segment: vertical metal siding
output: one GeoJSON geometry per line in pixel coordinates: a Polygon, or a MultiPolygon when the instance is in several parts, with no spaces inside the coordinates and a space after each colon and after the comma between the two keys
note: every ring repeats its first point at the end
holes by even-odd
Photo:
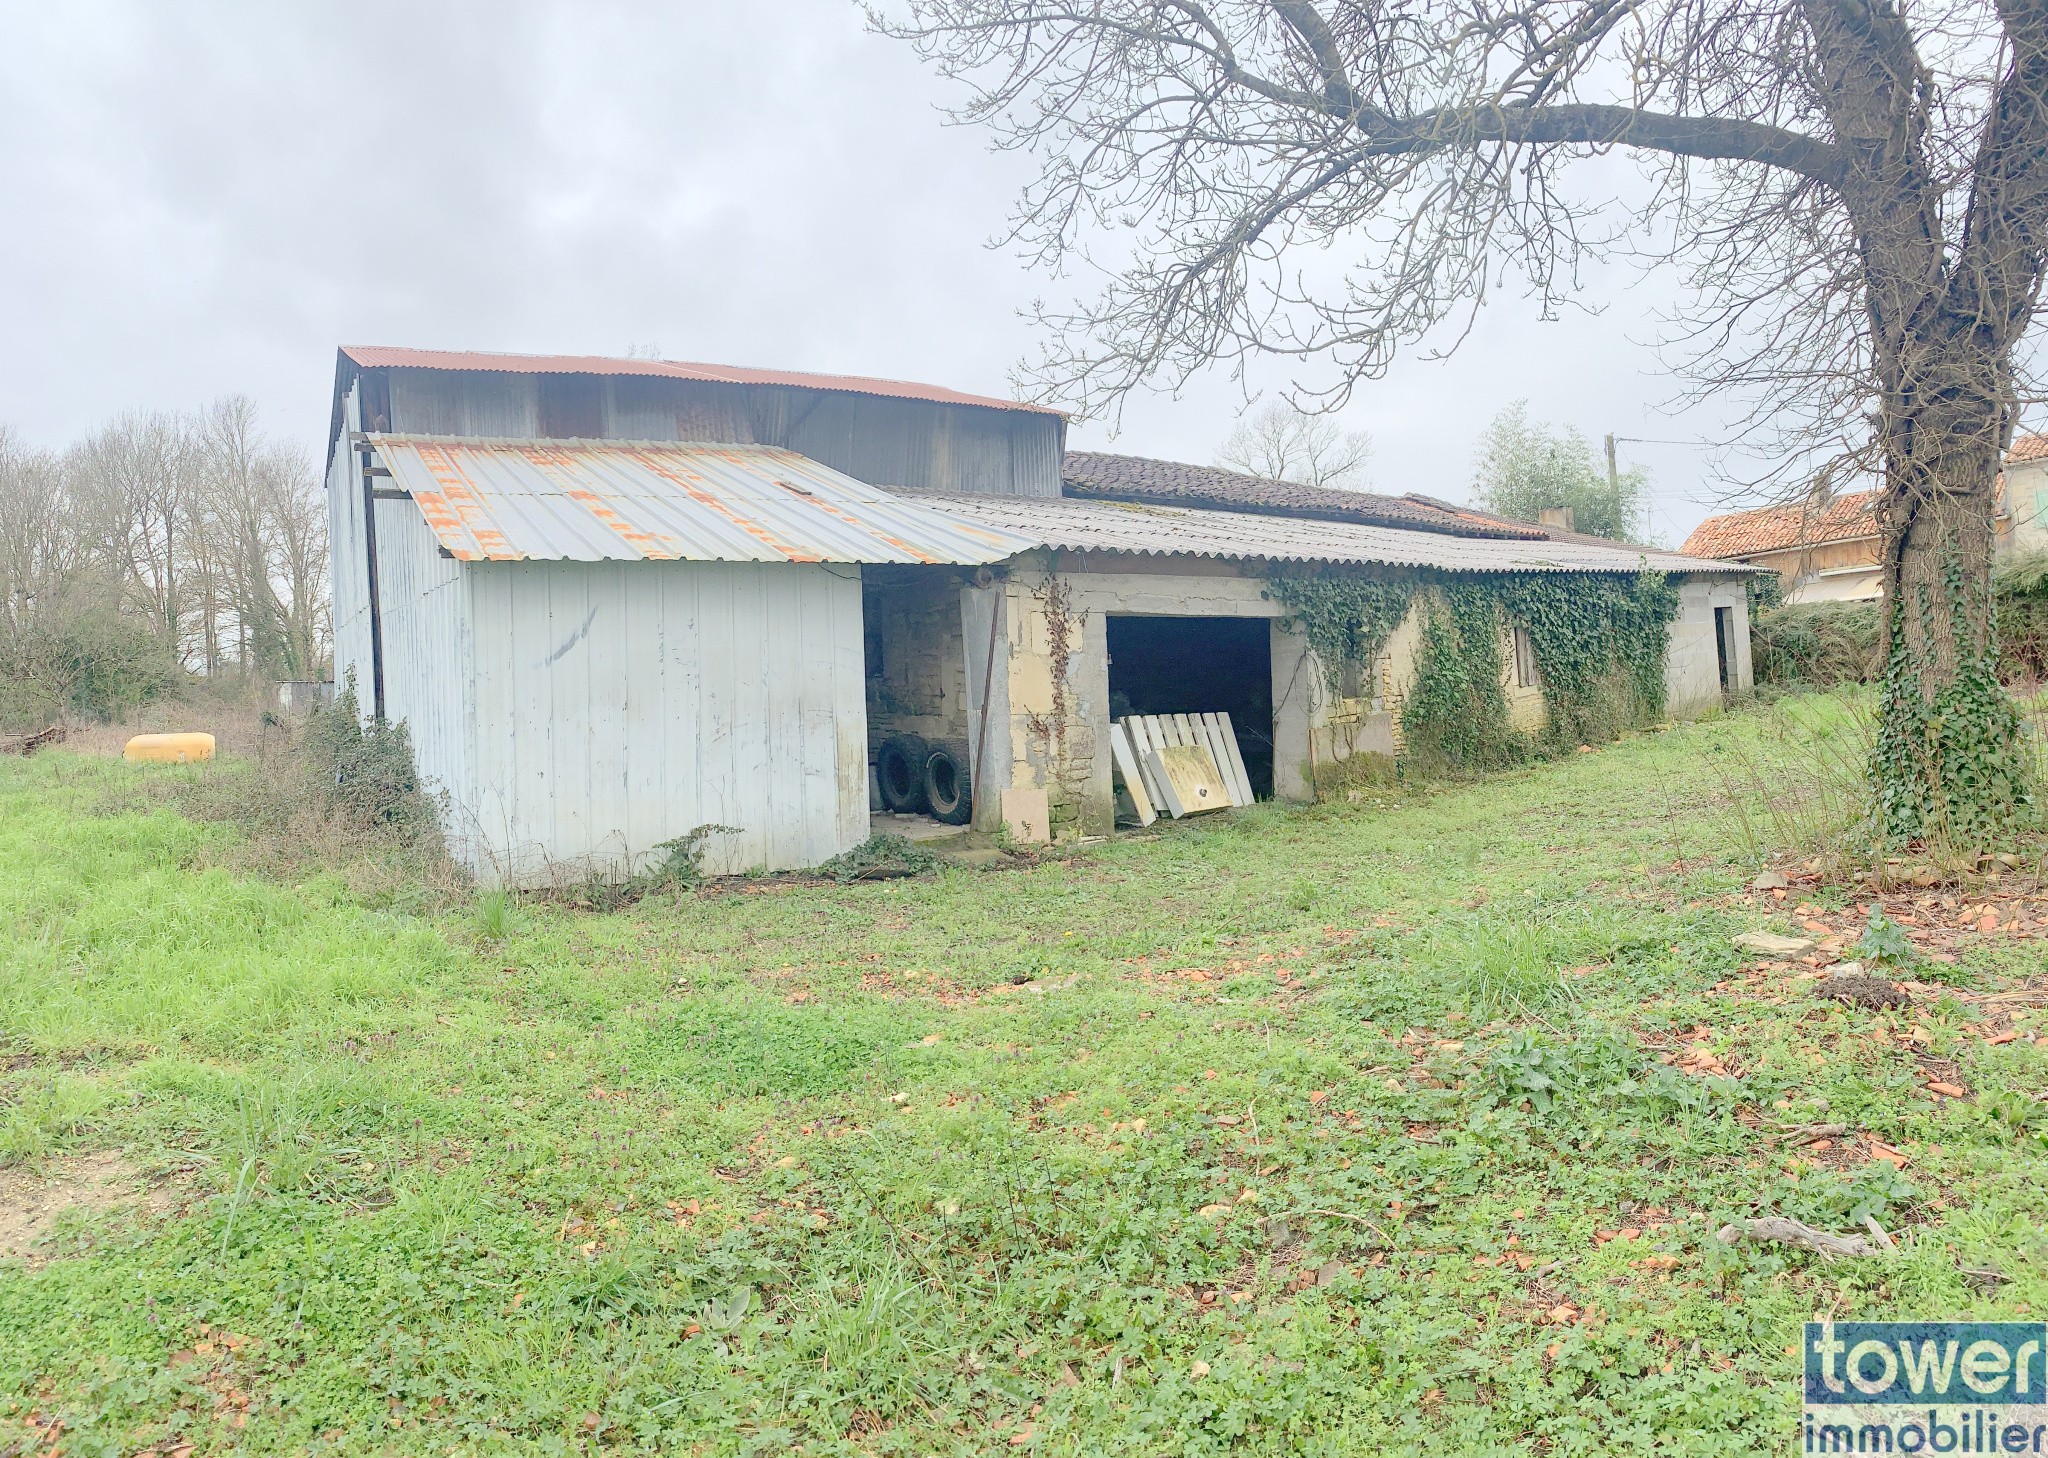
{"type": "Polygon", "coordinates": [[[643,868],[660,857],[659,844],[714,822],[739,828],[708,841],[705,866],[716,873],[813,865],[855,844],[866,835],[865,726],[858,574],[852,569],[774,563],[465,563],[475,621],[475,790],[463,810],[482,835],[464,856],[485,877],[531,883],[583,874],[643,868]]]}
{"type": "MultiPolygon", "coordinates": [[[[1058,497],[1063,422],[1054,415],[776,385],[738,385],[636,376],[599,379],[602,438],[618,440],[706,440],[782,445],[871,484],[979,494],[1058,497]]],[[[394,368],[388,370],[392,433],[521,440],[543,437],[538,375],[394,368]]]]}
{"type": "Polygon", "coordinates": [[[541,435],[538,376],[487,372],[393,369],[388,371],[393,432],[506,439],[532,438],[541,435]]]}
{"type": "Polygon", "coordinates": [[[359,394],[353,389],[343,403],[344,433],[329,463],[328,481],[329,559],[335,683],[345,684],[353,672],[360,701],[367,707],[370,688],[370,657],[367,606],[367,579],[361,515],[361,487],[356,454],[347,448],[347,433],[359,429],[359,394]]]}
{"type": "MultiPolygon", "coordinates": [[[[467,582],[461,564],[440,556],[436,539],[411,503],[404,501],[376,501],[387,719],[408,726],[421,779],[431,792],[447,794],[451,807],[470,802],[474,730],[470,718],[470,623],[467,582]]],[[[458,815],[447,828],[453,840],[463,840],[472,830],[458,815]]]]}

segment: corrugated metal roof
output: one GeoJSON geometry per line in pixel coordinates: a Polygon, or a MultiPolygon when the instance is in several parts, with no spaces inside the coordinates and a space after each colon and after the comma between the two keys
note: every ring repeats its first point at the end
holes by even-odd
{"type": "Polygon", "coordinates": [[[1062,464],[1067,496],[1163,503],[1200,508],[1362,522],[1461,535],[1536,539],[1545,534],[1537,527],[1473,513],[1418,495],[1399,497],[1259,477],[1225,468],[1095,452],[1068,451],[1062,464]]]}
{"type": "Polygon", "coordinates": [[[1663,551],[1571,541],[1462,537],[1392,527],[1146,504],[1090,500],[977,497],[915,493],[915,498],[943,508],[947,513],[1033,540],[1043,547],[1148,555],[1190,555],[1235,560],[1299,561],[1410,567],[1469,572],[1661,572],[1742,575],[1756,570],[1739,564],[1693,558],[1663,551]]]}
{"type": "Polygon", "coordinates": [[[1041,405],[965,393],[934,385],[879,378],[773,370],[693,362],[618,358],[433,350],[375,346],[343,346],[340,354],[361,368],[403,368],[536,374],[573,374],[651,376],[743,385],[779,385],[1054,415],[1063,413],[1041,405]]]}
{"type": "Polygon", "coordinates": [[[978,565],[996,562],[1035,545],[1032,540],[881,491],[792,451],[766,446],[659,442],[508,441],[374,434],[368,437],[395,486],[408,492],[442,545],[458,560],[632,560],[761,561],[978,565]]]}

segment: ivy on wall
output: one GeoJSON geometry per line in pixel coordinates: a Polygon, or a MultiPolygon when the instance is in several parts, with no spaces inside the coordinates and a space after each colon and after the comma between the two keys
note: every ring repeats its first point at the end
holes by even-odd
{"type": "Polygon", "coordinates": [[[1431,769],[1476,769],[1500,767],[1527,758],[1533,746],[1509,724],[1502,642],[1502,602],[1492,583],[1455,580],[1434,584],[1426,596],[1414,682],[1402,710],[1403,735],[1408,755],[1431,769]]]}
{"type": "Polygon", "coordinates": [[[1677,611],[1677,593],[1660,573],[1627,575],[1567,573],[1537,574],[1501,578],[1496,589],[1508,620],[1529,631],[1549,713],[1549,735],[1565,746],[1616,735],[1624,729],[1661,718],[1666,700],[1665,668],[1669,626],[1677,611]]]}
{"type": "Polygon", "coordinates": [[[1454,769],[1495,767],[1594,738],[1605,738],[1663,715],[1668,628],[1677,610],[1677,593],[1660,574],[1430,574],[1390,577],[1327,571],[1277,573],[1271,580],[1274,594],[1290,611],[1329,675],[1333,692],[1344,674],[1369,668],[1418,597],[1423,605],[1415,680],[1403,708],[1402,725],[1409,756],[1454,769]],[[1503,640],[1511,624],[1528,631],[1549,712],[1547,729],[1534,739],[1513,730],[1508,717],[1503,640]]]}
{"type": "Polygon", "coordinates": [[[1347,673],[1365,674],[1381,654],[1388,639],[1406,617],[1420,582],[1411,577],[1373,577],[1283,568],[1269,579],[1274,596],[1290,610],[1322,665],[1332,694],[1338,694],[1347,673]]]}

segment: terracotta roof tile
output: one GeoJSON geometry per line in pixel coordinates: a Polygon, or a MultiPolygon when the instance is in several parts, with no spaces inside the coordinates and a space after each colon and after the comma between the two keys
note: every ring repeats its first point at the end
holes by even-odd
{"type": "Polygon", "coordinates": [[[2016,437],[2006,457],[2008,462],[2027,462],[2048,458],[2048,434],[2028,434],[2016,437]]]}
{"type": "Polygon", "coordinates": [[[1872,510],[1879,493],[1867,491],[1840,496],[1819,510],[1803,502],[1708,518],[1693,530],[1679,550],[1684,555],[1725,559],[1740,558],[1764,552],[1819,545],[1875,536],[1878,531],[1872,510]]]}
{"type": "Polygon", "coordinates": [[[1541,529],[1465,511],[1421,497],[1396,497],[1261,478],[1222,468],[1094,452],[1067,452],[1062,465],[1066,494],[1074,497],[1169,504],[1180,506],[1381,525],[1461,536],[1541,540],[1541,529]]]}

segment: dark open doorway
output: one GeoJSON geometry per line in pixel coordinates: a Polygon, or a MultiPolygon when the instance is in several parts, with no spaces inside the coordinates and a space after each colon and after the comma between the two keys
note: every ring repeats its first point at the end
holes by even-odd
{"type": "Polygon", "coordinates": [[[1725,696],[1733,692],[1735,686],[1734,655],[1733,608],[1716,606],[1714,613],[1718,667],[1721,692],[1725,696]]]}
{"type": "Polygon", "coordinates": [[[1106,617],[1111,715],[1226,712],[1231,716],[1250,785],[1260,799],[1273,794],[1272,679],[1269,622],[1262,618],[1123,616],[1106,617]]]}

